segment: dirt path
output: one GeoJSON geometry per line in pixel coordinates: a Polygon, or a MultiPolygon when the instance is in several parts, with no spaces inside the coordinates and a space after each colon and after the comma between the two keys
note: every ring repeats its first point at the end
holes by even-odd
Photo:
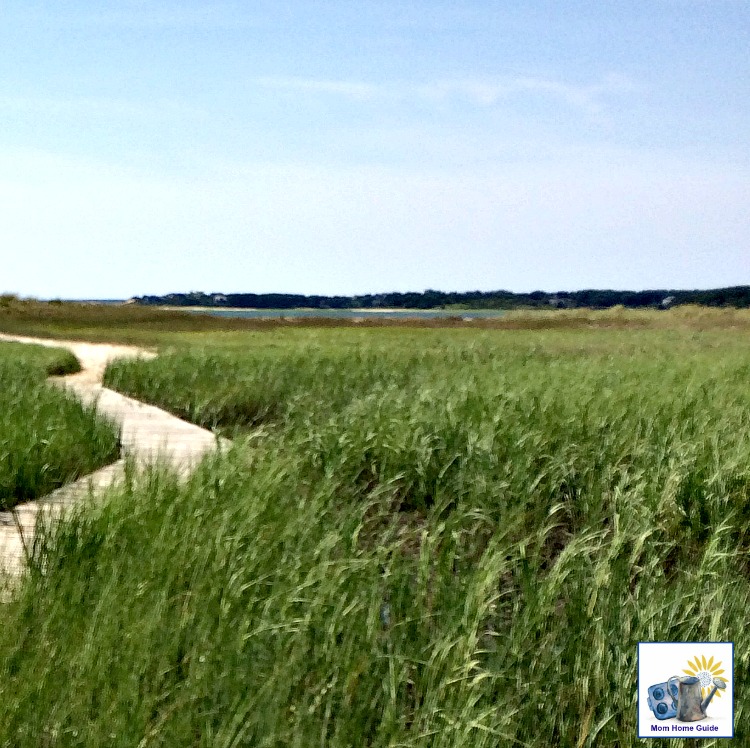
{"type": "MultiPolygon", "coordinates": [[[[72,391],[85,403],[95,402],[99,412],[117,423],[121,430],[122,452],[143,465],[160,458],[183,475],[187,475],[207,453],[228,442],[199,427],[181,420],[163,410],[140,402],[103,387],[101,383],[108,362],[116,358],[129,357],[154,358],[155,352],[129,346],[43,339],[0,334],[0,342],[17,342],[67,348],[80,360],[82,371],[65,377],[52,377],[49,381],[72,391]]],[[[59,489],[46,497],[17,506],[14,513],[0,511],[0,570],[4,568],[12,573],[20,573],[23,567],[24,545],[33,542],[34,530],[40,511],[57,516],[68,506],[121,479],[123,475],[125,460],[121,459],[112,464],[59,489]]]]}

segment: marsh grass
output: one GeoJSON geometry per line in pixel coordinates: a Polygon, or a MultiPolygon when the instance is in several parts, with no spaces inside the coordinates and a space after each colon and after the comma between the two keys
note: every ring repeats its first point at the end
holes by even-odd
{"type": "MultiPolygon", "coordinates": [[[[733,640],[737,684],[747,677],[749,642],[743,623],[749,602],[750,399],[747,341],[737,335],[683,331],[564,331],[464,335],[455,331],[340,333],[280,337],[234,349],[177,351],[149,362],[117,362],[108,373],[110,383],[209,422],[217,411],[207,397],[262,401],[261,418],[230,420],[237,441],[230,453],[207,460],[185,485],[158,468],[110,494],[109,501],[39,535],[27,582],[0,615],[0,745],[115,746],[636,746],[636,645],[639,640],[733,640]]],[[[737,741],[748,740],[743,700],[734,703],[737,741]]]]}
{"type": "Polygon", "coordinates": [[[66,483],[114,460],[119,454],[118,432],[111,424],[97,416],[94,406],[84,407],[74,397],[46,384],[45,376],[72,373],[80,369],[77,359],[69,352],[38,347],[3,343],[0,347],[0,508],[8,510],[18,503],[44,495],[66,483]]]}
{"type": "Polygon", "coordinates": [[[240,342],[254,333],[269,333],[273,336],[298,331],[304,333],[368,330],[389,331],[421,330],[462,331],[504,330],[513,331],[672,330],[700,332],[718,330],[750,331],[750,310],[683,305],[664,311],[649,309],[629,310],[619,306],[604,310],[516,310],[503,313],[502,317],[467,320],[460,315],[440,318],[394,319],[386,316],[352,319],[292,317],[256,319],[223,317],[133,304],[105,304],[25,300],[6,295],[0,302],[0,332],[58,338],[69,338],[146,345],[192,344],[201,336],[211,344],[218,337],[240,342]]]}

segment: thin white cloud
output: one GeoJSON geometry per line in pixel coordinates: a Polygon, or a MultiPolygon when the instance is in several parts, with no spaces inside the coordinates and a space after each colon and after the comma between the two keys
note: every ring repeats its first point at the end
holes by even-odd
{"type": "Polygon", "coordinates": [[[266,76],[254,79],[256,84],[271,89],[336,95],[355,100],[371,100],[377,98],[382,98],[389,95],[389,91],[387,87],[380,85],[361,82],[305,78],[285,76],[266,76]]]}
{"type": "Polygon", "coordinates": [[[390,100],[394,101],[419,100],[430,102],[444,102],[454,100],[466,101],[478,107],[492,107],[510,99],[525,95],[535,95],[559,100],[590,113],[598,113],[603,107],[602,101],[605,96],[629,93],[638,89],[637,85],[623,76],[609,75],[594,83],[582,84],[528,76],[488,79],[443,79],[422,84],[402,83],[371,83],[359,81],[322,79],[284,76],[267,76],[254,79],[257,85],[271,89],[337,96],[357,101],[390,100]]]}

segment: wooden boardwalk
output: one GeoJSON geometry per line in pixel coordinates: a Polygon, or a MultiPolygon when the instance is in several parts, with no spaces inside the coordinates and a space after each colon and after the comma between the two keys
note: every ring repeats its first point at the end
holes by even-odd
{"type": "MultiPolygon", "coordinates": [[[[116,422],[121,428],[122,455],[134,458],[141,467],[159,458],[182,475],[187,475],[207,453],[228,442],[217,438],[213,433],[182,420],[156,407],[142,403],[102,386],[101,382],[106,365],[110,360],[127,356],[154,357],[154,352],[126,346],[40,339],[0,334],[0,341],[29,343],[69,348],[81,361],[82,371],[71,376],[49,378],[56,385],[71,390],[85,403],[95,402],[98,412],[116,422]]],[[[14,513],[0,511],[0,569],[16,574],[22,572],[24,560],[24,544],[31,545],[40,511],[56,518],[67,507],[122,479],[124,474],[125,458],[59,489],[46,497],[17,506],[14,513]]]]}

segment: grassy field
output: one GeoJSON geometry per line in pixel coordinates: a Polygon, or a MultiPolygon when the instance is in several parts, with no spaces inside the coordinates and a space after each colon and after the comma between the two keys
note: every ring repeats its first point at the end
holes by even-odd
{"type": "Polygon", "coordinates": [[[412,320],[382,318],[352,319],[291,318],[283,319],[249,319],[222,317],[145,306],[42,302],[0,295],[0,332],[65,339],[70,338],[151,346],[193,346],[201,342],[213,346],[219,340],[222,346],[232,340],[242,345],[250,333],[305,334],[323,330],[353,330],[362,329],[395,330],[433,329],[450,330],[554,330],[639,329],[699,332],[722,330],[750,332],[750,310],[744,309],[679,306],[666,311],[648,310],[626,310],[620,307],[604,310],[511,311],[498,318],[465,321],[461,316],[412,320]]]}
{"type": "MultiPolygon", "coordinates": [[[[525,329],[288,328],[176,335],[157,360],[115,363],[106,374],[110,385],[235,436],[235,448],[206,462],[184,486],[158,470],[111,494],[108,501],[41,535],[28,579],[13,602],[0,608],[0,746],[625,746],[636,745],[636,645],[639,640],[733,640],[737,684],[747,679],[750,639],[743,624],[750,600],[750,342],[742,313],[687,315],[584,314],[529,318],[525,329]]],[[[734,705],[738,743],[749,737],[741,694],[734,705]]]]}
{"type": "Polygon", "coordinates": [[[44,383],[46,376],[76,372],[80,367],[75,357],[67,351],[25,345],[2,343],[0,347],[0,508],[7,509],[20,502],[41,496],[66,483],[116,459],[119,449],[117,433],[112,426],[96,416],[93,408],[83,407],[72,397],[44,383]]]}

